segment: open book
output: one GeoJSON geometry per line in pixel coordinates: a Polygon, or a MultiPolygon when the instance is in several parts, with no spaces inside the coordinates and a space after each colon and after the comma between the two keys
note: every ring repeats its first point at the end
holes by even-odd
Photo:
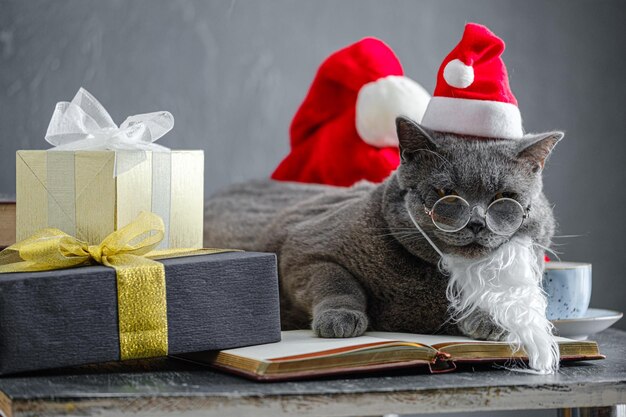
{"type": "MultiPolygon", "coordinates": [[[[505,362],[513,359],[524,360],[524,352],[514,352],[506,342],[481,341],[468,338],[442,335],[425,335],[404,333],[368,332],[362,337],[339,339],[318,338],[309,330],[283,331],[281,342],[212,352],[202,352],[179,355],[175,357],[211,366],[257,380],[283,380],[401,368],[423,366],[432,372],[454,371],[456,363],[505,362]]],[[[603,359],[596,342],[558,338],[561,361],[603,359]]]]}

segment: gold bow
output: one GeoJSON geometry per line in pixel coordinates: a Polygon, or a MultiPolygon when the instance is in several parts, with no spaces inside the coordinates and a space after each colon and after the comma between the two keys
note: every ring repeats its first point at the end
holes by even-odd
{"type": "Polygon", "coordinates": [[[117,278],[118,313],[121,360],[161,356],[167,355],[168,347],[167,308],[164,265],[154,259],[206,254],[232,251],[228,249],[180,249],[154,250],[164,237],[164,225],[162,219],[153,213],[142,212],[135,221],[109,235],[98,245],[89,245],[57,229],[51,228],[43,229],[32,236],[11,246],[0,252],[0,273],[54,270],[82,265],[101,264],[115,269],[117,278]]]}

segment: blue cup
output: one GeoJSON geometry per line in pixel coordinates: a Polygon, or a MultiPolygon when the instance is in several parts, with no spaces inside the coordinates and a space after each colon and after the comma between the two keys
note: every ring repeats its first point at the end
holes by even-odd
{"type": "Polygon", "coordinates": [[[545,268],[543,280],[543,288],[547,295],[548,300],[547,317],[550,320],[558,320],[580,318],[584,316],[589,306],[592,286],[592,265],[588,263],[568,262],[547,262],[545,268]]]}

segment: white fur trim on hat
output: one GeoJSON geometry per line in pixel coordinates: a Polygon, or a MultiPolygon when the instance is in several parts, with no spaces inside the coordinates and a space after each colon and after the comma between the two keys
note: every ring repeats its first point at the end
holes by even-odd
{"type": "Polygon", "coordinates": [[[484,137],[517,139],[523,136],[521,116],[518,106],[508,103],[491,101],[444,97],[432,97],[421,123],[424,127],[438,131],[455,133],[465,135],[484,137]]]}
{"type": "Polygon", "coordinates": [[[428,92],[416,82],[404,76],[387,76],[376,81],[365,84],[359,91],[356,103],[356,128],[359,135],[366,143],[378,147],[398,146],[395,119],[399,116],[406,116],[417,122],[421,121],[430,99],[428,92]]]}

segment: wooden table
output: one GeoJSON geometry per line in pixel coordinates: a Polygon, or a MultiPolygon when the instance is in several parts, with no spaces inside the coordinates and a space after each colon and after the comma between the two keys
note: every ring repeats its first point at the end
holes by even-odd
{"type": "MultiPolygon", "coordinates": [[[[595,336],[607,360],[583,362],[562,367],[558,375],[542,376],[515,373],[483,367],[458,369],[456,373],[432,375],[410,372],[300,382],[258,383],[169,359],[76,368],[66,370],[0,378],[0,407],[6,416],[77,415],[119,416],[124,415],[163,416],[276,416],[285,415],[312,416],[340,416],[479,411],[485,410],[538,409],[589,407],[608,407],[626,403],[626,331],[608,330],[595,336]]],[[[579,415],[577,411],[566,411],[561,415],[579,415]]],[[[616,412],[614,408],[604,408],[600,411],[616,412]]],[[[583,409],[583,415],[598,408],[583,409]]]]}

